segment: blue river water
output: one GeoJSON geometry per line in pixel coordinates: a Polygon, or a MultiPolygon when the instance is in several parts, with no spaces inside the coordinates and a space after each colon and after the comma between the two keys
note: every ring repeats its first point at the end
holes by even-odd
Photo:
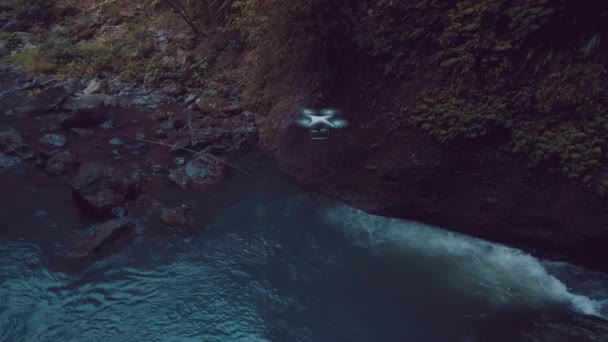
{"type": "Polygon", "coordinates": [[[565,263],[540,260],[518,250],[417,223],[371,215],[303,191],[278,174],[272,167],[262,166],[255,171],[256,183],[240,176],[207,193],[169,195],[168,203],[196,203],[197,215],[194,226],[187,232],[167,230],[158,224],[158,215],[141,220],[137,238],[94,260],[76,265],[66,257],[74,236],[92,223],[79,215],[70,198],[69,188],[59,181],[22,188],[27,173],[16,171],[3,174],[0,221],[0,341],[426,341],[608,341],[608,329],[602,317],[608,315],[608,276],[565,263]]]}

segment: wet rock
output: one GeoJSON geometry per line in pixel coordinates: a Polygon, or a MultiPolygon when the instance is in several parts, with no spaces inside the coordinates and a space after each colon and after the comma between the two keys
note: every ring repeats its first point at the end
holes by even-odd
{"type": "Polygon", "coordinates": [[[49,134],[47,134],[43,136],[39,139],[39,142],[50,146],[51,147],[55,148],[59,148],[64,146],[66,142],[66,139],[64,135],[53,133],[49,134]]]}
{"type": "Polygon", "coordinates": [[[178,165],[184,165],[186,162],[184,157],[176,157],[174,160],[175,164],[178,165]]]}
{"type": "Polygon", "coordinates": [[[151,97],[149,95],[146,95],[138,97],[134,98],[131,102],[131,105],[136,106],[145,106],[151,101],[151,97]]]}
{"type": "Polygon", "coordinates": [[[94,132],[93,130],[89,130],[81,128],[73,128],[70,130],[73,135],[79,138],[87,138],[93,136],[94,132]]]}
{"type": "MultiPolygon", "coordinates": [[[[68,97],[68,93],[66,88],[61,85],[57,85],[45,89],[40,92],[35,96],[33,110],[33,114],[37,115],[47,113],[59,109],[68,97]]],[[[32,82],[32,86],[37,79],[35,77],[32,82]]]]}
{"type": "Polygon", "coordinates": [[[120,206],[131,200],[135,199],[141,191],[141,180],[138,173],[133,173],[128,177],[121,171],[114,168],[104,167],[93,163],[89,163],[82,166],[77,175],[72,182],[73,196],[78,206],[84,211],[94,216],[107,216],[111,214],[112,208],[120,206]]]}
{"type": "Polygon", "coordinates": [[[79,128],[95,126],[100,124],[107,119],[106,108],[106,103],[109,98],[107,95],[97,94],[92,94],[88,95],[84,95],[76,98],[74,97],[69,98],[63,108],[73,113],[63,116],[60,121],[60,125],[64,128],[79,128]]]}
{"type": "Polygon", "coordinates": [[[113,217],[118,218],[123,218],[127,216],[128,215],[128,211],[126,208],[122,207],[114,207],[116,208],[112,208],[111,213],[113,217]]]}
{"type": "Polygon", "coordinates": [[[157,164],[155,164],[150,166],[150,171],[153,173],[158,174],[163,173],[167,173],[168,171],[167,167],[163,166],[165,165],[157,164]]]}
{"type": "Polygon", "coordinates": [[[114,119],[110,119],[105,122],[102,123],[99,127],[104,130],[109,130],[115,128],[115,123],[114,119]]]}
{"type": "Polygon", "coordinates": [[[0,58],[3,58],[9,56],[11,54],[11,50],[8,48],[4,46],[0,46],[0,58]]]}
{"type": "Polygon", "coordinates": [[[115,146],[120,146],[124,144],[124,142],[119,138],[113,138],[109,140],[109,144],[115,146]]]}
{"type": "Polygon", "coordinates": [[[95,79],[91,80],[83,92],[83,94],[88,95],[98,93],[106,93],[108,90],[108,85],[107,81],[97,78],[93,78],[95,79]]]}
{"type": "Polygon", "coordinates": [[[11,20],[0,28],[0,32],[23,32],[27,31],[31,28],[31,24],[25,21],[15,20],[11,20]]]}
{"type": "Polygon", "coordinates": [[[69,79],[68,79],[64,82],[62,84],[68,94],[72,95],[75,94],[85,86],[84,82],[82,80],[75,78],[71,78],[69,79]]]}
{"type": "Polygon", "coordinates": [[[169,179],[175,183],[177,185],[183,189],[185,189],[189,183],[190,179],[186,172],[184,168],[182,167],[183,168],[179,168],[170,170],[169,175],[169,179]]]}
{"type": "Polygon", "coordinates": [[[184,189],[191,183],[198,185],[206,185],[213,184],[219,181],[223,174],[223,167],[213,160],[203,156],[200,156],[186,163],[185,166],[173,169],[169,172],[169,177],[172,181],[183,189],[184,189]]]}
{"type": "Polygon", "coordinates": [[[176,83],[173,83],[163,87],[162,91],[166,94],[173,96],[177,96],[182,95],[185,91],[184,87],[176,83]]]}
{"type": "Polygon", "coordinates": [[[0,130],[0,151],[10,155],[18,156],[22,158],[31,157],[32,154],[27,144],[25,144],[21,136],[15,129],[11,127],[7,127],[7,128],[0,130]]]}
{"type": "Polygon", "coordinates": [[[170,227],[179,227],[190,226],[193,221],[191,215],[193,207],[185,204],[173,209],[165,209],[161,214],[160,218],[162,222],[166,225],[170,227]]]}
{"type": "Polygon", "coordinates": [[[155,137],[160,138],[162,139],[167,138],[167,133],[164,129],[160,128],[156,128],[153,133],[155,137]]]}
{"type": "Polygon", "coordinates": [[[197,100],[198,96],[194,94],[191,94],[187,96],[184,101],[184,104],[187,106],[193,103],[197,100]]]}
{"type": "Polygon", "coordinates": [[[0,169],[8,168],[16,165],[20,163],[21,159],[17,157],[7,155],[0,151],[0,169]]]}
{"type": "Polygon", "coordinates": [[[145,154],[149,151],[150,146],[148,144],[142,143],[135,143],[137,144],[132,144],[126,145],[126,153],[127,151],[128,155],[141,156],[145,154]]]}
{"type": "Polygon", "coordinates": [[[135,222],[124,218],[120,218],[96,225],[89,229],[85,236],[77,243],[76,252],[71,255],[80,257],[87,256],[100,252],[120,240],[132,237],[134,234],[136,226],[135,222]]]}
{"type": "Polygon", "coordinates": [[[70,97],[64,106],[64,109],[70,111],[89,110],[87,111],[100,110],[104,110],[109,101],[111,103],[111,96],[104,94],[89,94],[76,97],[70,97]]]}
{"type": "Polygon", "coordinates": [[[69,174],[75,172],[77,168],[79,163],[77,155],[67,150],[62,151],[58,151],[52,154],[48,159],[45,164],[44,168],[47,173],[51,175],[60,175],[69,174]]]}
{"type": "Polygon", "coordinates": [[[188,162],[185,167],[185,171],[188,176],[194,183],[201,184],[210,184],[218,182],[222,176],[223,170],[222,166],[212,159],[201,156],[188,162]]]}

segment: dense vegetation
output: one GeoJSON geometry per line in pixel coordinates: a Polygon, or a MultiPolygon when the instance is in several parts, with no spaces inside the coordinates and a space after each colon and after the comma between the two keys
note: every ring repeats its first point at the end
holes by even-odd
{"type": "Polygon", "coordinates": [[[562,172],[604,192],[608,183],[604,179],[608,164],[608,69],[608,50],[604,41],[608,33],[608,4],[601,1],[551,0],[425,0],[359,1],[325,0],[305,1],[241,0],[241,26],[248,33],[252,48],[249,56],[258,77],[250,90],[263,94],[257,98],[272,98],[278,90],[288,88],[293,81],[283,76],[314,66],[319,71],[335,70],[335,65],[323,65],[324,61],[332,61],[331,55],[357,55],[383,67],[386,77],[401,79],[409,77],[413,74],[424,75],[426,86],[416,103],[402,103],[400,119],[401,124],[418,126],[446,144],[461,139],[478,139],[496,132],[506,132],[511,142],[502,147],[515,154],[524,154],[533,164],[562,172]]]}
{"type": "MultiPolygon", "coordinates": [[[[87,40],[87,30],[42,30],[36,49],[25,50],[12,58],[41,71],[57,71],[62,73],[92,75],[102,70],[118,73],[127,79],[151,79],[160,84],[164,80],[178,80],[193,70],[202,79],[214,58],[206,52],[195,55],[196,62],[186,69],[164,62],[184,46],[174,44],[163,50],[153,49],[148,27],[179,27],[192,30],[198,39],[207,39],[220,31],[236,31],[248,47],[244,72],[245,96],[259,104],[271,104],[277,97],[304,85],[312,91],[320,84],[332,86],[332,70],[344,61],[342,56],[354,56],[383,69],[385,78],[404,80],[415,75],[423,77],[425,86],[414,103],[401,103],[399,124],[419,127],[447,145],[456,140],[479,139],[497,132],[507,136],[508,142],[500,147],[514,154],[526,156],[533,164],[563,173],[603,192],[608,191],[608,138],[608,49],[605,41],[608,33],[608,3],[601,0],[309,0],[152,0],[147,15],[129,18],[125,35],[104,40],[87,40]]],[[[27,16],[48,27],[57,16],[50,8],[51,0],[27,0],[14,11],[17,17],[27,16]]],[[[77,18],[63,16],[63,22],[78,22],[77,18]]],[[[12,45],[19,37],[6,37],[12,45]]],[[[112,15],[111,6],[106,11],[112,15]]]]}

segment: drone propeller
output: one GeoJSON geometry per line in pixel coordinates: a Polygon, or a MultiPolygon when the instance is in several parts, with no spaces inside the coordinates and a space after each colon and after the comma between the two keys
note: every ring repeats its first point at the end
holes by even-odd
{"type": "Polygon", "coordinates": [[[296,120],[296,122],[297,125],[307,128],[310,126],[311,122],[311,120],[310,119],[306,117],[303,117],[296,120]]]}
{"type": "Polygon", "coordinates": [[[325,108],[321,110],[322,115],[327,116],[333,116],[337,114],[337,111],[333,109],[329,108],[325,108]]]}
{"type": "Polygon", "coordinates": [[[348,127],[348,121],[342,118],[337,118],[332,120],[331,119],[332,126],[337,129],[346,127],[347,125],[348,127]]]}

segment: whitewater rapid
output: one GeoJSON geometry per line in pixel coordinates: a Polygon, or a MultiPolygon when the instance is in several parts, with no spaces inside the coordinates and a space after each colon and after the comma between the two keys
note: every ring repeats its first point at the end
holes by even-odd
{"type": "Polygon", "coordinates": [[[346,206],[335,206],[327,211],[326,218],[331,224],[341,227],[348,238],[355,244],[372,249],[379,253],[392,253],[401,258],[412,258],[411,262],[422,264],[434,263],[435,276],[440,278],[444,285],[454,290],[468,291],[484,297],[496,305],[539,305],[564,304],[579,313],[601,317],[605,299],[592,299],[585,295],[571,291],[566,284],[548,272],[541,260],[517,249],[418,223],[403,220],[372,215],[346,206]]]}

